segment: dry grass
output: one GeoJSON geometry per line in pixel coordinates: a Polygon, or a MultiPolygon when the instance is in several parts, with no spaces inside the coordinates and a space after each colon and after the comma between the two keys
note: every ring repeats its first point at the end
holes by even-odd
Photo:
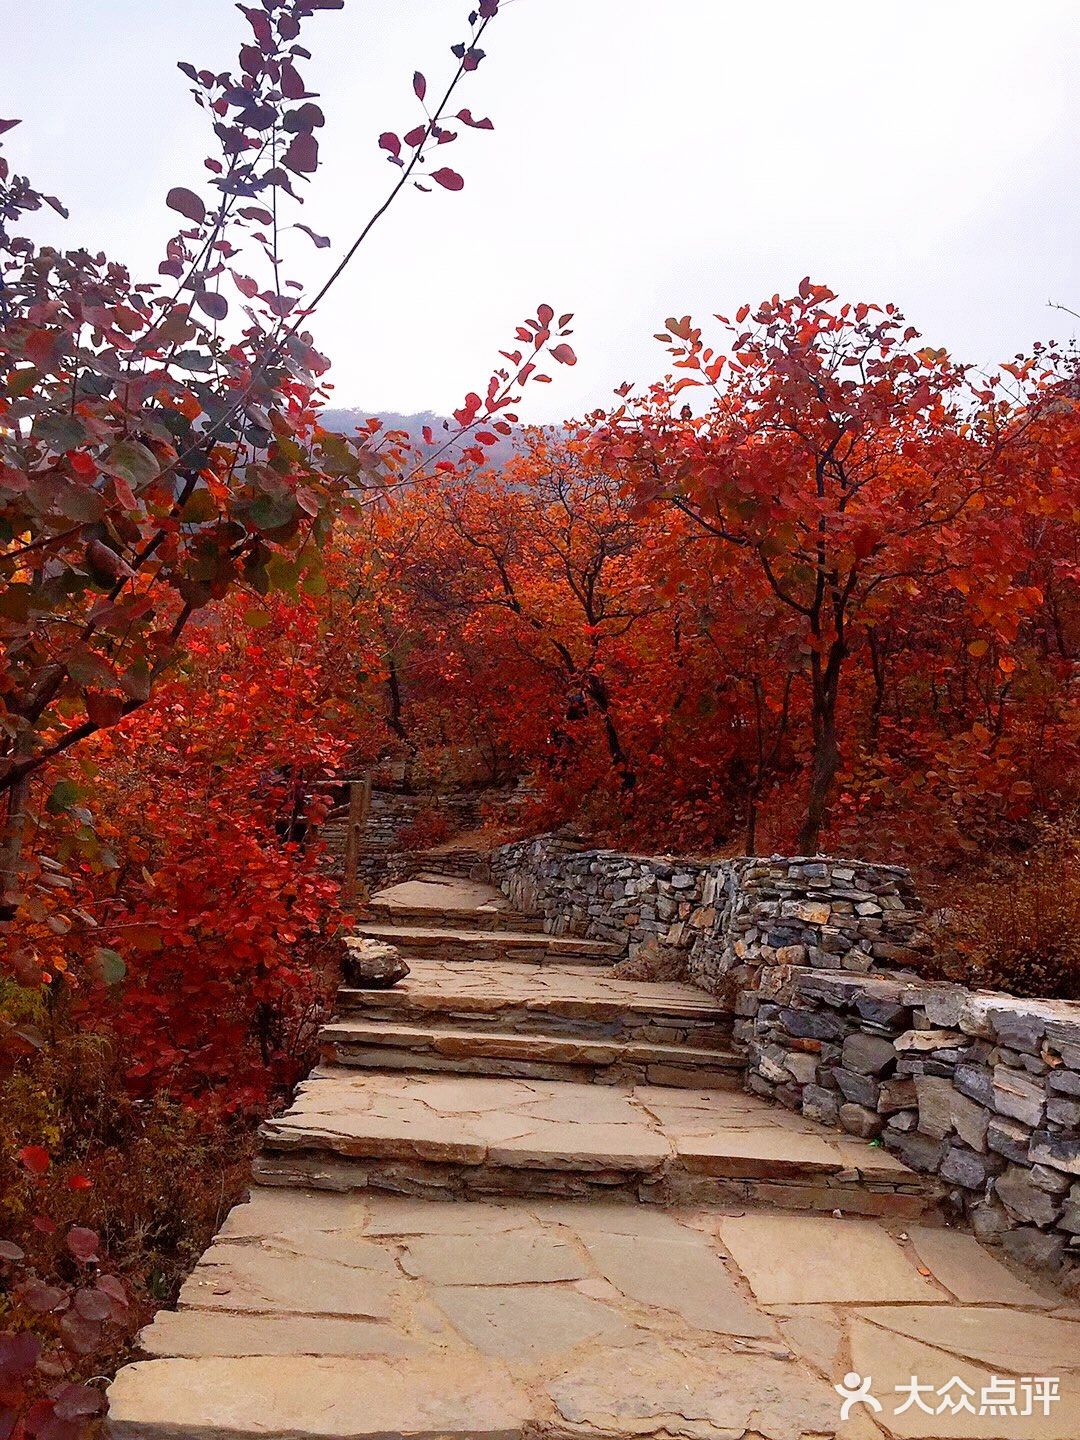
{"type": "Polygon", "coordinates": [[[955,886],[943,898],[943,920],[936,942],[942,973],[978,988],[1004,990],[1021,996],[1049,996],[1080,1001],[1080,817],[1073,816],[1041,826],[1034,843],[1022,856],[996,860],[986,871],[955,886]]]}

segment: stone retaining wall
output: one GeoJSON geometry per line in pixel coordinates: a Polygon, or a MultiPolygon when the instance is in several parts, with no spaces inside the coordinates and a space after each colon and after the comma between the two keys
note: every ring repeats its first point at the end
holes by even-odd
{"type": "Polygon", "coordinates": [[[1057,1271],[1080,1294],[1080,1004],[1023,999],[922,980],[908,967],[929,949],[910,874],[904,869],[828,858],[741,858],[706,862],[585,849],[572,840],[550,834],[503,847],[492,855],[492,876],[519,909],[543,916],[546,929],[617,942],[629,956],[648,946],[681,952],[693,981],[729,1001],[736,1015],[735,1039],[747,1053],[747,1086],[825,1125],[876,1139],[917,1171],[936,1174],[948,1187],[951,1203],[983,1239],[1001,1239],[1018,1260],[1057,1271]]]}
{"type": "Polygon", "coordinates": [[[938,1175],[950,1187],[951,1202],[982,1238],[1000,1239],[1017,1260],[1062,1272],[1080,1291],[1080,1004],[1026,999],[903,978],[773,967],[738,997],[736,1033],[748,1046],[748,1087],[820,1122],[865,1137],[875,1137],[913,1169],[938,1175]]]}
{"type": "Polygon", "coordinates": [[[704,989],[733,998],[761,967],[787,963],[865,972],[915,961],[927,945],[920,927],[922,916],[908,870],[826,858],[746,857],[715,861],[629,855],[609,850],[584,849],[572,840],[548,834],[505,846],[492,854],[492,876],[520,911],[542,915],[549,930],[617,942],[631,958],[645,946],[685,952],[689,973],[704,989]]]}

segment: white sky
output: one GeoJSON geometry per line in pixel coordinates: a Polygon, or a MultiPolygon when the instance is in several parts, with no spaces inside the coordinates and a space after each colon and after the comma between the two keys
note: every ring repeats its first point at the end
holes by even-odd
{"type": "MultiPolygon", "coordinates": [[[[1075,0],[758,0],[516,0],[492,26],[487,59],[461,92],[461,103],[495,120],[495,133],[467,133],[443,154],[467,179],[463,193],[404,194],[318,316],[315,338],[334,360],[335,404],[405,411],[448,410],[485,377],[520,319],[542,301],[575,313],[579,367],[532,391],[522,418],[552,421],[604,403],[621,380],[649,381],[664,371],[664,353],[652,336],[669,313],[708,316],[795,286],[806,272],[851,299],[895,300],[930,340],[982,365],[1007,357],[1039,337],[1068,337],[1077,322],[1046,307],[1050,298],[1080,309],[1076,137],[1080,115],[1080,13],[1075,0]]],[[[173,183],[199,188],[209,143],[175,60],[228,69],[246,25],[227,0],[7,0],[0,4],[1,114],[25,120],[5,138],[8,157],[71,206],[71,221],[44,222],[36,233],[59,243],[103,248],[152,278],[173,221],[162,200],[173,183]]],[[[347,0],[345,10],[317,16],[304,32],[315,57],[304,70],[327,115],[321,169],[300,218],[333,238],[334,251],[316,251],[299,235],[290,272],[316,284],[397,175],[376,149],[380,130],[407,130],[419,117],[410,86],[414,67],[441,79],[470,0],[347,0]]]]}

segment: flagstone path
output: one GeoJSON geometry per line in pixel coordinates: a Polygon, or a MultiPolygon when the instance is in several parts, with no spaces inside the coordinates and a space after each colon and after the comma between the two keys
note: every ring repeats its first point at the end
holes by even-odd
{"type": "MultiPolygon", "coordinates": [[[[938,1219],[935,1190],[876,1146],[841,1137],[731,1087],[726,1019],[709,997],[688,986],[620,981],[594,966],[507,959],[513,940],[499,959],[415,960],[409,979],[389,992],[341,992],[341,1016],[324,1034],[326,1058],[283,1118],[266,1123],[252,1198],[235,1209],[183,1288],[176,1311],[161,1313],[140,1337],[144,1359],[121,1370],[110,1391],[112,1440],[339,1440],[654,1437],[658,1440],[950,1440],[1075,1440],[1080,1433],[1080,1311],[938,1219]],[[1015,1412],[1034,1394],[1032,1377],[1056,1377],[1060,1398],[1030,1414],[978,1415],[984,1387],[1013,1388],[1015,1412]],[[834,1385],[852,1371],[870,1379],[880,1413],[859,1404],[844,1423],[834,1385]],[[505,1053],[511,1040],[549,1042],[548,1052],[505,1053]],[[525,1074],[487,1074],[490,1061],[524,1064],[525,1074]],[[899,1415],[913,1377],[929,1387],[899,1415]],[[712,1083],[687,1084],[685,1072],[700,1065],[712,1083]],[[642,1064],[653,1080],[625,1081],[642,1064]],[[673,1049],[663,1060],[636,1048],[673,1049]]],[[[408,895],[400,928],[438,929],[438,914],[415,914],[446,887],[408,895]]],[[[453,934],[474,932],[494,894],[478,892],[448,922],[453,934]]]]}

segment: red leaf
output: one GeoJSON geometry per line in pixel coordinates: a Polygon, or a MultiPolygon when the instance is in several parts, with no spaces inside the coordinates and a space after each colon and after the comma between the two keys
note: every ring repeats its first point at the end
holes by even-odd
{"type": "Polygon", "coordinates": [[[225,318],[228,312],[228,302],[224,296],[217,292],[202,290],[196,294],[196,302],[200,309],[214,320],[219,321],[225,318]]]}
{"type": "Polygon", "coordinates": [[[254,279],[240,274],[232,269],[231,274],[238,290],[247,298],[254,298],[258,293],[258,284],[254,279]]]}
{"type": "Polygon", "coordinates": [[[51,1161],[48,1151],[39,1146],[32,1145],[22,1148],[18,1153],[18,1157],[21,1163],[33,1174],[42,1175],[49,1169],[51,1161]]]}
{"type": "Polygon", "coordinates": [[[318,141],[314,135],[304,131],[296,136],[282,158],[284,165],[295,173],[310,174],[316,170],[318,163],[318,141]]]}
{"type": "Polygon", "coordinates": [[[193,192],[183,187],[173,187],[168,193],[166,200],[168,206],[196,224],[200,224],[204,221],[206,212],[203,201],[193,192]]]}
{"type": "Polygon", "coordinates": [[[300,99],[306,92],[306,87],[302,78],[290,60],[284,60],[281,69],[281,88],[285,97],[289,99],[300,99]]]}
{"type": "Polygon", "coordinates": [[[495,128],[490,118],[475,119],[473,116],[470,109],[466,108],[458,112],[457,117],[461,122],[472,128],[491,130],[495,128]]]}
{"type": "Polygon", "coordinates": [[[550,353],[552,358],[559,363],[571,366],[575,365],[577,362],[576,354],[570,345],[563,343],[553,348],[550,353]]]}
{"type": "Polygon", "coordinates": [[[7,1386],[23,1379],[32,1373],[41,1351],[40,1342],[28,1332],[24,1331],[17,1334],[0,1333],[0,1384],[7,1386]]]}
{"type": "Polygon", "coordinates": [[[73,1226],[67,1235],[66,1240],[67,1247],[70,1252],[80,1263],[88,1264],[99,1260],[99,1237],[95,1232],[84,1227],[73,1226]]]}
{"type": "Polygon", "coordinates": [[[464,180],[458,173],[446,166],[432,173],[431,178],[442,187],[452,191],[460,191],[464,186],[464,180]]]}
{"type": "Polygon", "coordinates": [[[108,728],[119,722],[124,712],[124,700],[119,696],[99,691],[88,690],[83,697],[88,717],[93,724],[100,728],[108,728]]]}
{"type": "Polygon", "coordinates": [[[77,1173],[69,1176],[66,1183],[69,1189],[76,1191],[83,1191],[93,1188],[93,1181],[87,1176],[81,1173],[77,1173]]]}
{"type": "Polygon", "coordinates": [[[396,157],[400,155],[401,142],[398,136],[392,132],[383,132],[379,138],[379,146],[388,151],[392,155],[396,157]]]}
{"type": "Polygon", "coordinates": [[[326,248],[330,246],[331,242],[329,237],[320,234],[316,232],[310,227],[302,223],[296,223],[294,227],[306,233],[311,239],[317,248],[326,248]]]}
{"type": "Polygon", "coordinates": [[[74,473],[82,478],[91,479],[97,475],[97,466],[89,454],[79,451],[69,451],[66,456],[69,466],[74,473]]]}
{"type": "Polygon", "coordinates": [[[427,86],[425,77],[418,71],[414,73],[413,82],[413,89],[418,99],[422,102],[425,100],[427,86]]]}

